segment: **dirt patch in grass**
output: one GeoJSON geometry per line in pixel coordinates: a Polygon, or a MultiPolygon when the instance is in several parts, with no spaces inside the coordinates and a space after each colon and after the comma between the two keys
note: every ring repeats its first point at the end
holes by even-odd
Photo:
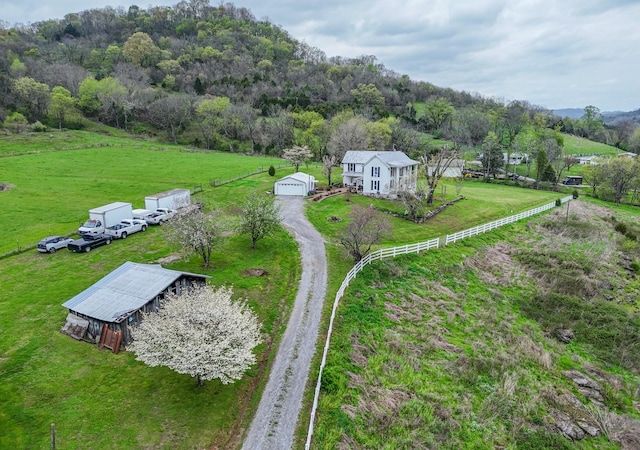
{"type": "Polygon", "coordinates": [[[251,269],[247,269],[242,272],[243,277],[244,276],[248,276],[259,277],[266,276],[269,274],[266,270],[258,268],[253,268],[251,269]]]}
{"type": "Polygon", "coordinates": [[[505,286],[509,285],[520,279],[524,275],[524,271],[520,269],[514,262],[512,255],[512,246],[506,242],[502,242],[488,248],[465,260],[466,266],[476,272],[481,281],[494,285],[505,286]]]}
{"type": "Polygon", "coordinates": [[[180,255],[175,254],[173,255],[169,255],[169,256],[158,259],[158,263],[163,264],[169,264],[178,261],[182,258],[180,255]]]}

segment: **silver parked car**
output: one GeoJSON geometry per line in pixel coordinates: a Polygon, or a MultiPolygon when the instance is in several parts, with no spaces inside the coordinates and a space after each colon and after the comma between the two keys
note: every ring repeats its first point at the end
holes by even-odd
{"type": "Polygon", "coordinates": [[[69,243],[74,241],[73,239],[61,236],[48,236],[40,241],[37,245],[37,251],[44,253],[53,253],[57,250],[64,248],[66,248],[69,243]]]}

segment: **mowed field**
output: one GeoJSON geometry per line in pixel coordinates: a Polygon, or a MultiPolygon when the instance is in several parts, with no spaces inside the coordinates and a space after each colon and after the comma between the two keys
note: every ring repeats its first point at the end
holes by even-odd
{"type": "MultiPolygon", "coordinates": [[[[34,248],[0,260],[0,287],[4,293],[0,307],[0,448],[47,448],[50,425],[55,422],[58,448],[180,448],[237,447],[254,411],[294,297],[299,275],[297,246],[284,230],[260,242],[253,252],[248,239],[229,230],[218,243],[212,258],[213,267],[205,270],[197,257],[184,257],[163,267],[211,275],[211,285],[233,285],[235,297],[246,297],[263,324],[265,343],[258,347],[258,364],[240,381],[229,386],[213,381],[198,389],[193,379],[164,368],[148,368],[125,351],[117,355],[59,333],[68,312],[60,305],[127,261],[153,263],[180,251],[166,244],[161,226],[83,255],[62,251],[52,255],[37,253],[34,248]],[[265,269],[267,277],[249,277],[244,271],[254,268],[265,269]]],[[[278,169],[274,178],[262,173],[214,188],[207,183],[211,179],[230,179],[273,164],[281,165],[283,160],[212,152],[193,152],[177,147],[165,147],[97,135],[82,135],[83,142],[76,144],[72,133],[66,148],[59,140],[55,146],[0,142],[0,182],[11,184],[11,189],[0,193],[3,211],[0,232],[0,254],[35,245],[43,235],[74,233],[91,208],[115,201],[131,201],[134,207],[143,207],[145,196],[176,187],[190,188],[202,184],[203,190],[192,197],[210,209],[219,209],[232,223],[244,198],[271,190],[274,180],[292,172],[294,168],[278,169]]],[[[383,245],[416,242],[498,218],[552,201],[558,194],[470,182],[459,192],[467,198],[426,224],[414,224],[393,217],[394,232],[383,245]]],[[[391,202],[355,197],[336,196],[319,203],[309,203],[307,210],[312,221],[327,238],[330,258],[330,299],[351,264],[342,257],[336,238],[347,220],[336,224],[325,221],[332,214],[346,219],[352,205],[374,203],[384,209],[398,208],[391,202]]],[[[447,185],[444,199],[457,195],[455,185],[447,185]]],[[[322,180],[318,166],[311,166],[310,172],[322,180]]]]}
{"type": "MultiPolygon", "coordinates": [[[[108,137],[95,143],[82,132],[75,132],[66,147],[57,139],[38,143],[39,152],[35,152],[33,143],[7,142],[0,141],[0,155],[15,155],[0,157],[0,182],[10,184],[11,190],[2,193],[2,226],[0,230],[0,255],[35,244],[40,238],[50,234],[68,235],[77,231],[78,226],[88,218],[88,210],[116,201],[132,202],[134,208],[144,208],[144,197],[175,188],[193,189],[201,184],[205,191],[202,195],[194,195],[194,201],[200,201],[211,207],[225,206],[232,202],[242,203],[243,196],[226,197],[207,194],[210,179],[230,179],[262,169],[266,170],[270,165],[283,166],[285,162],[278,158],[253,157],[217,152],[191,152],[179,147],[167,147],[108,137]]],[[[265,191],[272,189],[273,177],[263,177],[265,191]]],[[[292,172],[288,167],[286,172],[276,172],[276,178],[292,172]]],[[[88,134],[94,138],[101,135],[88,134]]]]}
{"type": "MultiPolygon", "coordinates": [[[[176,187],[191,188],[202,183],[203,191],[193,195],[193,200],[204,203],[207,209],[217,208],[232,220],[239,206],[248,195],[259,195],[271,189],[274,178],[265,173],[214,188],[207,183],[210,178],[231,179],[270,165],[283,165],[283,160],[221,153],[196,153],[180,148],[158,146],[87,133],[71,134],[65,147],[56,134],[52,144],[0,142],[0,169],[0,180],[11,185],[11,189],[0,193],[3,211],[0,232],[0,254],[28,247],[27,251],[0,260],[0,286],[4,294],[0,303],[0,448],[48,448],[50,424],[55,422],[58,448],[204,448],[214,445],[231,445],[251,418],[255,392],[259,392],[288,313],[299,275],[297,246],[284,230],[258,243],[257,250],[250,250],[250,240],[229,230],[218,243],[212,258],[213,268],[203,269],[200,258],[184,258],[163,267],[208,274],[213,285],[234,286],[234,296],[247,298],[262,322],[265,341],[257,350],[259,362],[242,381],[229,385],[209,381],[203,388],[197,388],[193,379],[164,368],[150,368],[136,361],[134,355],[126,352],[117,355],[59,333],[68,312],[60,305],[127,261],[156,264],[163,257],[179,254],[179,249],[169,247],[159,226],[83,255],[61,250],[53,255],[37,253],[34,246],[45,234],[73,234],[90,209],[114,201],[126,201],[143,208],[145,196],[176,187]],[[263,268],[268,276],[254,277],[244,275],[246,269],[263,268]]],[[[289,168],[275,173],[278,178],[294,170],[289,168]]]]}

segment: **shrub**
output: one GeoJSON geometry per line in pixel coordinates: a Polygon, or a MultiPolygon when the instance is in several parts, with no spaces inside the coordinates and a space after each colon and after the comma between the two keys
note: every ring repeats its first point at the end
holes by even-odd
{"type": "Polygon", "coordinates": [[[275,174],[275,167],[272,165],[271,164],[268,170],[268,173],[270,176],[274,176],[275,174]]]}
{"type": "Polygon", "coordinates": [[[34,122],[31,127],[34,132],[43,132],[47,131],[47,126],[43,124],[39,121],[34,122]]]}
{"type": "Polygon", "coordinates": [[[577,199],[579,197],[579,193],[577,189],[574,189],[573,193],[572,191],[572,195],[573,199],[577,199]]]}
{"type": "Polygon", "coordinates": [[[626,224],[622,222],[617,222],[614,227],[615,231],[616,231],[621,234],[625,235],[628,233],[628,229],[626,224]]]}
{"type": "Polygon", "coordinates": [[[547,449],[555,449],[559,450],[566,449],[571,449],[572,447],[567,439],[558,434],[549,432],[543,429],[539,429],[534,431],[523,429],[521,429],[516,437],[517,441],[517,449],[528,449],[535,450],[544,448],[547,449]]]}

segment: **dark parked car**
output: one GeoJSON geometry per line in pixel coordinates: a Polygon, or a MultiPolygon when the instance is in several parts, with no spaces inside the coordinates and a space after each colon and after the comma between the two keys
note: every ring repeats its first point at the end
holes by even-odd
{"type": "Polygon", "coordinates": [[[75,240],[68,244],[67,248],[73,252],[88,252],[92,249],[102,245],[107,245],[111,243],[113,237],[108,235],[102,234],[97,234],[93,235],[83,235],[82,238],[75,240]]]}
{"type": "Polygon", "coordinates": [[[73,239],[61,236],[48,236],[40,241],[37,245],[37,251],[44,253],[53,253],[62,248],[66,248],[69,243],[73,242],[73,239]]]}

